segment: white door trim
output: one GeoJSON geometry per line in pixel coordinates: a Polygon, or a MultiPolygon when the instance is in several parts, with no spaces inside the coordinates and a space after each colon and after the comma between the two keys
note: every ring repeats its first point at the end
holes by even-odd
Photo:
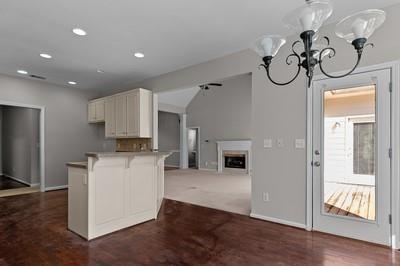
{"type": "Polygon", "coordinates": [[[41,193],[46,191],[45,186],[45,107],[43,106],[39,106],[33,105],[14,102],[8,101],[4,101],[0,100],[0,105],[4,105],[18,107],[22,107],[36,109],[40,110],[40,189],[41,193]]]}
{"type": "MultiPolygon", "coordinates": [[[[392,238],[392,248],[396,249],[400,248],[400,209],[400,140],[400,61],[393,61],[385,63],[358,68],[354,73],[354,74],[379,70],[386,69],[390,69],[391,71],[392,86],[391,109],[391,128],[392,156],[391,179],[391,208],[392,222],[391,226],[392,238]]],[[[308,89],[306,85],[307,91],[307,137],[306,172],[307,170],[306,179],[306,230],[311,231],[313,227],[312,190],[312,160],[313,156],[312,137],[312,102],[313,104],[312,87],[308,89]]],[[[314,81],[317,81],[329,79],[323,75],[318,75],[314,77],[314,81]]],[[[332,73],[335,75],[343,73],[346,71],[339,71],[341,72],[332,73]]]]}

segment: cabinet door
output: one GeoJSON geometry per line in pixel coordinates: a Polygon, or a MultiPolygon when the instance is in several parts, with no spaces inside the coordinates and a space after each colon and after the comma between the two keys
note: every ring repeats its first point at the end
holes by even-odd
{"type": "Polygon", "coordinates": [[[115,112],[116,120],[116,136],[126,136],[127,134],[127,107],[127,99],[126,95],[118,95],[120,96],[116,96],[116,103],[115,101],[116,106],[115,108],[116,114],[115,112]]]}
{"type": "Polygon", "coordinates": [[[100,122],[104,121],[105,117],[105,101],[103,100],[98,100],[100,101],[96,101],[95,104],[96,121],[100,122]]]}
{"type": "Polygon", "coordinates": [[[110,97],[105,100],[105,136],[111,138],[116,136],[116,127],[115,104],[115,97],[110,97]]]}
{"type": "Polygon", "coordinates": [[[156,208],[156,197],[155,178],[154,169],[155,171],[154,162],[154,158],[150,157],[136,157],[130,166],[129,171],[129,195],[130,199],[129,210],[130,215],[132,215],[143,212],[151,210],[156,208]]]}
{"type": "Polygon", "coordinates": [[[139,93],[137,92],[132,92],[127,95],[127,135],[131,137],[138,137],[139,135],[139,120],[140,116],[139,109],[139,93]]]}
{"type": "Polygon", "coordinates": [[[96,120],[96,111],[95,104],[94,102],[90,102],[89,104],[88,102],[88,121],[91,122],[95,122],[96,120]]]}
{"type": "Polygon", "coordinates": [[[139,123],[139,136],[145,138],[145,137],[150,138],[152,137],[153,133],[153,101],[152,97],[153,97],[152,93],[148,91],[141,91],[140,94],[139,101],[140,105],[140,109],[139,114],[140,114],[139,123]]]}

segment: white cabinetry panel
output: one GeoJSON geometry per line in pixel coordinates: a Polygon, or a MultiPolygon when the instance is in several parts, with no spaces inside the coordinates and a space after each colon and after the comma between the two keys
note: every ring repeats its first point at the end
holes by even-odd
{"type": "Polygon", "coordinates": [[[95,224],[100,225],[117,219],[121,219],[124,215],[124,189],[125,169],[121,167],[100,167],[97,169],[95,169],[96,180],[95,185],[95,197],[96,201],[95,208],[95,224]]]}
{"type": "Polygon", "coordinates": [[[115,114],[116,110],[116,106],[115,101],[116,101],[115,97],[110,97],[106,99],[105,104],[105,133],[106,137],[111,138],[115,137],[116,135],[116,116],[115,114]]]}
{"type": "Polygon", "coordinates": [[[116,136],[119,137],[125,137],[127,134],[126,116],[127,110],[126,95],[120,95],[116,96],[116,109],[115,107],[116,113],[116,136]]]}

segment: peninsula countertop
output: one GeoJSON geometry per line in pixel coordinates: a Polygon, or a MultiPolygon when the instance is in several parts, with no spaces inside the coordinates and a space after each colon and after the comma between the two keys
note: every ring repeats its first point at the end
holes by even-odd
{"type": "Polygon", "coordinates": [[[69,167],[72,167],[86,169],[88,168],[88,163],[87,161],[84,161],[80,162],[69,162],[65,164],[69,167]]]}
{"type": "Polygon", "coordinates": [[[87,152],[86,155],[88,157],[100,158],[109,157],[124,157],[143,156],[167,156],[171,154],[171,152],[167,151],[144,151],[140,152],[87,152]]]}

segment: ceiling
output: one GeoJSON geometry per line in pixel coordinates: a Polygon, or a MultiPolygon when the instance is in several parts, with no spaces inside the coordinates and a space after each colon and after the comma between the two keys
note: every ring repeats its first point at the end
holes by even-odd
{"type": "MultiPolygon", "coordinates": [[[[83,89],[102,90],[127,88],[144,79],[203,62],[245,49],[259,36],[268,32],[287,34],[280,21],[285,13],[302,4],[302,0],[248,0],[244,1],[220,0],[204,0],[200,1],[190,0],[84,0],[42,0],[38,1],[26,0],[15,0],[9,1],[1,0],[0,19],[0,73],[17,76],[23,76],[15,71],[22,69],[34,74],[46,77],[46,82],[68,86],[67,81],[76,81],[78,85],[70,86],[83,89]],[[82,37],[74,35],[71,30],[76,27],[84,29],[89,35],[82,37]],[[48,53],[54,57],[50,60],[39,57],[39,53],[48,53]],[[146,55],[143,59],[135,58],[133,54],[139,51],[146,55]],[[96,69],[101,69],[105,73],[97,73],[96,69]]],[[[346,1],[334,0],[334,13],[330,21],[335,21],[356,11],[369,8],[380,8],[397,3],[400,0],[360,0],[346,1]]]]}
{"type": "Polygon", "coordinates": [[[185,89],[181,89],[162,92],[158,93],[158,102],[167,104],[183,108],[186,108],[192,100],[197,94],[200,90],[200,87],[196,86],[196,87],[185,89]]]}

